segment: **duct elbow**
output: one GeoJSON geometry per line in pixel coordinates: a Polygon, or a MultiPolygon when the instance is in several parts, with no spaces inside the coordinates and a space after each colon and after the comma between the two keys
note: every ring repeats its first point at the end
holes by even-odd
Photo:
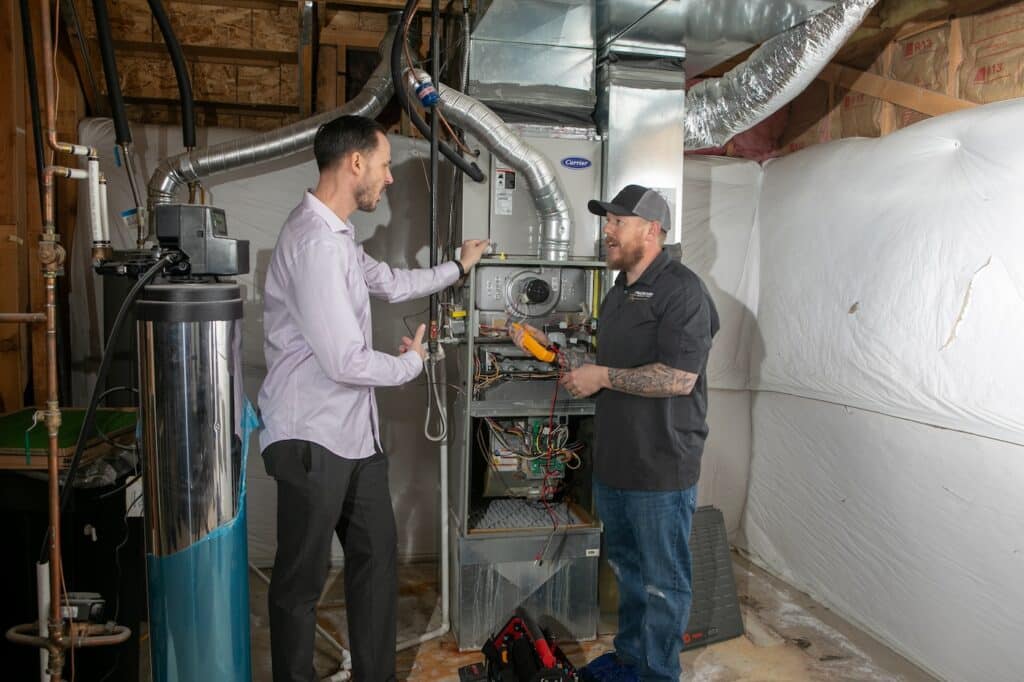
{"type": "MultiPolygon", "coordinates": [[[[442,111],[455,123],[473,134],[490,152],[521,173],[526,179],[534,205],[541,222],[541,231],[538,256],[546,260],[565,261],[571,253],[572,215],[565,193],[549,160],[529,145],[491,109],[477,100],[442,83],[436,83],[442,111]]],[[[405,86],[411,90],[420,72],[411,69],[405,86]]]]}
{"type": "Polygon", "coordinates": [[[148,186],[148,202],[150,211],[156,205],[173,203],[180,188],[189,181],[179,164],[183,166],[187,164],[187,155],[165,158],[151,177],[148,186]]]}

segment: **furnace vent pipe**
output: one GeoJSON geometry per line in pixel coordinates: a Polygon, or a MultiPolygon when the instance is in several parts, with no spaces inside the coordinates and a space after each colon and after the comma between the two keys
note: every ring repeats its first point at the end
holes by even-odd
{"type": "Polygon", "coordinates": [[[184,153],[165,159],[150,178],[148,189],[150,206],[173,203],[179,189],[188,183],[198,181],[211,175],[286,156],[310,148],[320,126],[344,115],[359,115],[375,119],[393,95],[389,64],[386,58],[396,29],[392,25],[378,48],[382,59],[371,75],[362,91],[354,98],[340,107],[275,130],[184,153]]]}
{"type": "Polygon", "coordinates": [[[685,104],[685,150],[694,150],[723,145],[735,135],[756,125],[786,105],[807,88],[859,26],[878,0],[840,0],[838,3],[765,42],[746,61],[719,78],[703,80],[688,91],[685,104]]]}
{"type": "MultiPolygon", "coordinates": [[[[544,260],[557,261],[567,260],[571,249],[572,219],[570,207],[554,169],[548,160],[527,143],[492,110],[478,100],[438,82],[440,106],[453,123],[473,134],[491,153],[525,176],[541,223],[539,257],[544,260]]],[[[416,80],[428,77],[424,72],[415,69],[405,81],[406,88],[413,91],[416,80]]]]}

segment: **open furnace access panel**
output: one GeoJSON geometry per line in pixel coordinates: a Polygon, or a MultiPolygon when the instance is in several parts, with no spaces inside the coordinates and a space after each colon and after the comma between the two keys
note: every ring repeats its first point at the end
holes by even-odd
{"type": "Polygon", "coordinates": [[[453,408],[449,467],[451,516],[452,623],[460,649],[477,648],[520,606],[558,637],[584,641],[596,637],[598,614],[597,592],[600,527],[591,512],[591,458],[594,400],[573,398],[558,382],[559,361],[546,362],[514,346],[509,334],[511,324],[525,322],[544,331],[562,353],[593,351],[604,262],[585,260],[550,262],[522,258],[482,260],[472,274],[465,311],[449,311],[448,329],[461,339],[453,364],[462,390],[453,408]]]}

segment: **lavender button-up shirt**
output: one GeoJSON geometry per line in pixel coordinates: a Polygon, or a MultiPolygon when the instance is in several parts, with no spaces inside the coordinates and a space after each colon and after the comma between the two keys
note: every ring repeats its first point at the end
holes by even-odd
{"type": "Polygon", "coordinates": [[[396,386],[414,379],[422,370],[422,358],[411,352],[397,356],[373,350],[369,295],[395,302],[426,296],[454,283],[460,270],[452,261],[431,269],[397,270],[368,256],[354,238],[353,225],[341,219],[309,191],[284,224],[271,260],[264,291],[264,346],[267,374],[258,397],[264,427],[260,435],[261,449],[281,440],[296,439],[312,441],[343,457],[355,460],[371,456],[380,440],[374,386],[396,386]]]}

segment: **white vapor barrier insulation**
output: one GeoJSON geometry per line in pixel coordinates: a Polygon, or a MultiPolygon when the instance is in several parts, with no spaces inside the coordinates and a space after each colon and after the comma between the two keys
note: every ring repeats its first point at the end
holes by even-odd
{"type": "Polygon", "coordinates": [[[850,139],[811,148],[765,165],[756,230],[761,245],[756,334],[750,337],[753,404],[752,458],[742,534],[754,559],[829,605],[943,680],[1002,682],[1024,680],[1020,643],[1024,640],[1024,383],[1024,234],[1019,218],[1024,212],[1024,144],[1018,134],[1024,103],[1019,99],[931,119],[877,140],[850,139]]]}
{"type": "Polygon", "coordinates": [[[1024,146],[1018,133],[1024,102],[1015,100],[928,120],[876,140],[851,139],[819,146],[767,164],[760,203],[761,267],[758,321],[764,346],[753,348],[755,388],[829,400],[1024,445],[1024,247],[1024,191],[1024,146]]]}
{"type": "Polygon", "coordinates": [[[701,277],[710,292],[720,316],[721,328],[715,338],[709,362],[709,435],[703,457],[698,499],[699,504],[714,504],[722,510],[730,539],[739,528],[746,492],[750,453],[750,394],[747,389],[749,370],[749,336],[757,331],[753,313],[757,302],[757,245],[754,230],[757,197],[762,176],[761,167],[755,162],[707,157],[688,157],[684,164],[684,209],[682,219],[682,261],[701,277]]]}
{"type": "Polygon", "coordinates": [[[943,680],[1017,682],[1024,678],[1020,644],[1024,638],[1024,500],[1024,447],[815,400],[776,394],[755,394],[753,456],[744,530],[750,552],[774,573],[820,600],[943,680]]]}

